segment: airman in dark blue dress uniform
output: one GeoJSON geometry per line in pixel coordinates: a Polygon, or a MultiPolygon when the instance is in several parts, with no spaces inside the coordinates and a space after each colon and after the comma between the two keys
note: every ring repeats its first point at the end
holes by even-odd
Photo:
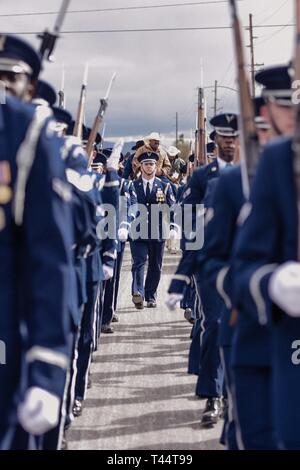
{"type": "Polygon", "coordinates": [[[73,243],[70,203],[71,191],[65,176],[64,166],[59,155],[59,140],[54,137],[50,111],[25,104],[9,95],[13,94],[22,99],[31,100],[35,82],[40,70],[40,59],[31,46],[16,37],[2,34],[0,38],[0,77],[7,87],[6,103],[0,106],[0,220],[0,255],[1,259],[0,294],[1,299],[0,332],[1,339],[5,344],[5,364],[0,365],[1,386],[0,395],[0,449],[28,448],[29,435],[42,435],[58,423],[60,406],[64,391],[69,363],[68,337],[70,330],[69,305],[66,293],[70,287],[71,253],[70,248],[73,243]]]}
{"type": "Polygon", "coordinates": [[[131,236],[130,244],[133,261],[132,272],[133,279],[132,286],[132,299],[134,304],[137,309],[142,309],[144,306],[144,299],[147,303],[147,307],[151,308],[156,307],[156,301],[157,289],[160,281],[164,248],[167,233],[164,238],[163,227],[164,221],[160,214],[158,219],[153,219],[154,212],[162,204],[166,207],[170,207],[175,203],[175,199],[169,183],[165,183],[155,176],[158,154],[151,152],[147,152],[140,155],[138,160],[141,165],[142,177],[133,182],[138,204],[136,215],[140,222],[138,230],[134,234],[131,225],[130,238],[131,236]],[[144,269],[148,259],[148,269],[146,279],[144,285],[144,269]]]}
{"type": "MultiPolygon", "coordinates": [[[[263,393],[266,401],[272,402],[272,410],[260,408],[260,417],[266,419],[266,412],[272,413],[272,423],[275,429],[276,446],[281,449],[300,449],[298,431],[300,419],[298,403],[298,390],[299,374],[294,354],[299,336],[299,302],[296,297],[299,292],[297,255],[298,229],[297,201],[293,171],[293,159],[292,140],[288,136],[273,140],[264,150],[252,187],[250,202],[243,218],[243,224],[239,232],[235,249],[234,268],[234,303],[241,316],[246,312],[249,320],[261,325],[261,331],[270,329],[271,335],[270,351],[271,359],[271,374],[261,375],[261,381],[257,382],[250,402],[245,403],[241,395],[253,378],[253,369],[250,377],[238,373],[238,358],[235,358],[234,378],[236,387],[241,391],[237,403],[238,415],[249,417],[245,423],[253,431],[252,440],[261,448],[265,448],[265,434],[271,431],[264,426],[258,434],[256,420],[248,414],[254,410],[257,417],[257,394],[263,393]],[[266,390],[266,380],[270,386],[271,379],[271,387],[266,390]],[[244,410],[247,405],[248,413],[244,410]]],[[[257,78],[266,87],[262,94],[267,98],[271,125],[277,134],[294,135],[294,111],[291,105],[291,71],[288,66],[263,70],[257,78]]],[[[251,355],[255,353],[255,367],[264,365],[261,355],[265,353],[266,344],[251,350],[251,355]]],[[[245,362],[249,359],[249,351],[245,351],[245,362]]],[[[241,342],[238,348],[241,352],[241,342]]]]}
{"type": "MultiPolygon", "coordinates": [[[[223,393],[223,375],[218,348],[219,321],[222,305],[220,299],[216,298],[214,291],[208,283],[197,265],[195,252],[186,250],[176,272],[169,289],[169,297],[167,303],[172,308],[182,298],[185,288],[190,282],[190,277],[194,273],[197,286],[198,302],[200,310],[197,315],[197,319],[194,329],[191,350],[189,371],[197,373],[194,366],[198,362],[198,380],[196,391],[196,395],[208,399],[202,418],[202,425],[208,425],[215,424],[219,419],[221,411],[221,403],[220,398],[223,393]],[[198,356],[195,361],[194,354],[198,356]]],[[[231,166],[235,157],[238,129],[237,116],[233,114],[224,114],[214,117],[210,122],[215,128],[215,140],[218,146],[218,155],[213,162],[194,171],[183,196],[183,204],[190,204],[193,208],[193,230],[196,231],[196,225],[197,213],[195,209],[196,205],[203,204],[207,208],[210,204],[212,186],[211,182],[219,176],[220,170],[227,166],[231,166]]]]}

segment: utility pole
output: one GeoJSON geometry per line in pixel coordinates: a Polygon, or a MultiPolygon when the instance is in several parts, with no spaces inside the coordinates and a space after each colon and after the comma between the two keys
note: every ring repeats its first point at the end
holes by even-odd
{"type": "Polygon", "coordinates": [[[253,17],[251,13],[249,16],[249,25],[250,41],[251,61],[251,73],[252,93],[253,98],[255,95],[255,69],[254,50],[254,45],[253,26],[253,17]]]}
{"type": "Polygon", "coordinates": [[[176,148],[178,144],[178,112],[176,112],[176,148]]]}
{"type": "Polygon", "coordinates": [[[250,45],[247,47],[250,47],[251,65],[251,87],[252,97],[255,97],[255,75],[256,67],[260,67],[264,65],[265,64],[255,64],[254,40],[258,38],[254,36],[253,31],[253,15],[249,13],[249,27],[250,41],[250,45]]]}
{"type": "Polygon", "coordinates": [[[214,94],[214,116],[218,115],[217,114],[217,108],[218,108],[217,104],[219,100],[218,99],[218,83],[219,82],[215,81],[214,94]]]}

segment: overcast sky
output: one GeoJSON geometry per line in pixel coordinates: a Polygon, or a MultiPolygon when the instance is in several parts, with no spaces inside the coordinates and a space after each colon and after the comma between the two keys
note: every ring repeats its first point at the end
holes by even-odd
{"type": "MultiPolygon", "coordinates": [[[[233,59],[232,33],[230,29],[218,30],[158,32],[66,34],[57,43],[55,64],[47,63],[42,76],[59,89],[63,62],[66,70],[65,90],[67,99],[67,108],[75,115],[85,62],[88,61],[90,66],[86,118],[90,125],[98,107],[99,98],[104,95],[112,73],[117,71],[117,79],[113,88],[106,117],[108,136],[136,136],[158,131],[165,135],[175,134],[175,113],[179,112],[179,128],[188,138],[195,123],[197,100],[197,89],[201,81],[201,58],[204,65],[204,86],[211,87],[217,79],[220,85],[235,88],[235,63],[233,59]]],[[[92,30],[230,26],[228,2],[217,3],[212,0],[200,5],[138,10],[68,14],[62,30],[92,30]]],[[[0,0],[0,31],[15,33],[41,31],[54,24],[55,15],[1,17],[1,14],[9,14],[57,11],[61,4],[61,0],[42,1],[36,0],[0,0]]],[[[294,27],[255,28],[255,57],[258,64],[272,65],[287,62],[291,58],[294,48],[294,27]]],[[[241,0],[238,4],[243,23],[247,27],[249,12],[253,14],[253,25],[284,25],[294,22],[293,0],[241,0]]],[[[84,0],[72,0],[70,9],[75,10],[189,3],[197,0],[84,0]]],[[[224,111],[233,111],[237,109],[236,92],[219,88],[219,106],[224,111]]],[[[212,116],[213,96],[212,89],[208,88],[206,92],[208,117],[212,116]]],[[[37,46],[39,41],[31,34],[25,38],[37,46]]],[[[249,33],[245,30],[245,42],[249,44],[249,33]]]]}

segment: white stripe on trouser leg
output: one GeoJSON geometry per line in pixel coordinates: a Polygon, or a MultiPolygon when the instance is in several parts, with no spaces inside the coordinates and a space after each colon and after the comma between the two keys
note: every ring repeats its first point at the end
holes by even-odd
{"type": "MultiPolygon", "coordinates": [[[[87,368],[84,382],[85,386],[83,395],[83,399],[85,399],[86,395],[88,379],[89,372],[91,363],[92,355],[94,348],[94,342],[96,331],[97,311],[99,296],[100,292],[100,288],[98,285],[96,299],[94,306],[93,313],[93,325],[92,338],[93,338],[90,349],[89,359],[87,368]]],[[[101,329],[101,324],[100,327],[101,329]]]]}
{"type": "Polygon", "coordinates": [[[203,340],[203,336],[206,330],[204,325],[206,318],[204,311],[202,302],[200,292],[198,288],[197,282],[195,282],[195,286],[197,297],[198,295],[199,306],[199,310],[200,328],[200,347],[202,344],[203,340]]]}
{"type": "Polygon", "coordinates": [[[59,428],[58,438],[56,450],[61,450],[61,446],[64,433],[64,428],[66,420],[66,413],[67,395],[71,376],[70,374],[70,370],[68,370],[66,378],[65,388],[64,391],[63,398],[61,406],[61,418],[59,428]]]}
{"type": "MultiPolygon", "coordinates": [[[[74,402],[76,397],[75,396],[75,391],[77,375],[78,371],[77,367],[78,355],[78,346],[80,334],[80,328],[79,326],[76,339],[75,344],[73,360],[73,374],[70,389],[70,408],[68,411],[68,415],[70,418],[71,423],[74,420],[73,409],[74,402]]],[[[83,306],[82,308],[82,315],[83,313],[83,306]]]]}
{"type": "MultiPolygon", "coordinates": [[[[233,408],[233,401],[232,392],[230,387],[229,384],[232,383],[232,379],[230,382],[227,372],[227,368],[226,368],[224,351],[222,347],[219,348],[220,352],[220,356],[222,365],[224,371],[226,388],[227,393],[228,405],[228,420],[226,430],[227,431],[231,422],[234,422],[235,425],[234,415],[233,408]]],[[[228,443],[226,439],[226,441],[227,449],[229,448],[228,443]]],[[[228,433],[226,431],[225,440],[228,433]]]]}

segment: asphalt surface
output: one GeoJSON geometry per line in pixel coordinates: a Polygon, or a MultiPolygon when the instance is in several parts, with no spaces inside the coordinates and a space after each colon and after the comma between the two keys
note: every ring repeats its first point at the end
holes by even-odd
{"type": "Polygon", "coordinates": [[[219,444],[222,422],[212,429],[202,429],[200,425],[201,414],[205,404],[205,400],[200,400],[194,395],[196,380],[196,376],[187,375],[187,366],[191,327],[184,318],[182,309],[171,313],[163,306],[171,274],[175,271],[179,257],[166,251],[158,298],[158,307],[154,309],[135,310],[131,301],[131,264],[130,253],[126,250],[122,273],[118,306],[119,323],[115,325],[115,333],[111,335],[102,335],[100,349],[94,356],[91,367],[93,387],[88,391],[82,416],[75,419],[68,433],[69,450],[189,450],[222,449],[219,444]]]}

